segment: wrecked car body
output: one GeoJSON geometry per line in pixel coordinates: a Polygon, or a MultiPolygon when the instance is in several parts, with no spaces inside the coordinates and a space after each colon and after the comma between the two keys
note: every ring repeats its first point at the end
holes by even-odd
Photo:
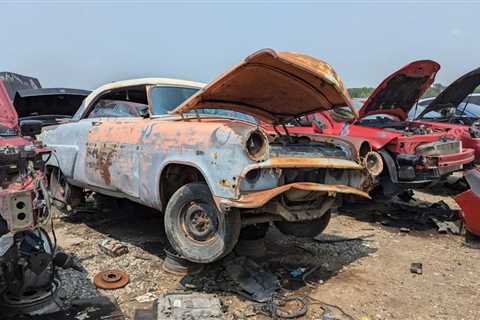
{"type": "Polygon", "coordinates": [[[0,216],[0,309],[2,314],[11,313],[28,313],[45,307],[45,303],[55,292],[57,284],[54,280],[52,262],[54,250],[48,235],[44,228],[49,223],[50,213],[50,205],[45,176],[43,172],[43,162],[42,157],[49,152],[33,137],[41,131],[38,123],[27,122],[19,125],[17,116],[4,83],[0,79],[0,216]]]}
{"type": "Polygon", "coordinates": [[[456,136],[462,143],[464,147],[473,149],[475,152],[475,158],[476,162],[480,162],[480,95],[471,93],[480,85],[480,68],[471,71],[454,81],[446,88],[434,99],[426,99],[419,101],[419,105],[423,110],[420,112],[415,112],[416,117],[413,121],[420,124],[435,128],[446,130],[451,134],[456,136]]]}
{"type": "Polygon", "coordinates": [[[367,140],[374,151],[379,153],[383,162],[383,172],[378,176],[377,185],[382,187],[383,194],[395,194],[406,188],[418,188],[423,187],[461,169],[466,165],[471,164],[474,159],[473,149],[465,148],[455,135],[446,130],[423,124],[407,121],[407,115],[416,102],[433,82],[436,74],[440,67],[436,62],[425,60],[414,62],[393,73],[383,81],[363,104],[359,110],[359,120],[355,119],[349,110],[339,108],[316,114],[313,123],[313,131],[324,134],[336,134],[341,136],[357,138],[367,140]]]}
{"type": "MultiPolygon", "coordinates": [[[[273,220],[282,232],[310,237],[322,232],[329,220],[329,212],[341,194],[369,197],[360,187],[363,167],[356,161],[355,152],[350,144],[339,139],[320,142],[280,134],[276,136],[268,135],[258,124],[230,116],[230,111],[250,116],[276,126],[302,115],[339,106],[351,106],[351,101],[340,79],[327,63],[299,53],[281,52],[265,49],[251,55],[208,85],[187,81],[167,79],[138,79],[107,84],[92,92],[69,123],[43,128],[42,141],[55,151],[57,162],[52,160],[48,162],[53,177],[62,176],[62,183],[51,183],[74,190],[88,189],[111,196],[129,199],[163,212],[167,236],[174,249],[190,261],[204,263],[215,261],[229,253],[236,244],[242,226],[266,223],[273,220]],[[105,111],[115,109],[119,105],[125,105],[128,112],[116,117],[105,111]],[[211,110],[226,110],[225,115],[219,115],[211,110]]],[[[79,199],[71,197],[63,199],[68,203],[79,199]]]]}

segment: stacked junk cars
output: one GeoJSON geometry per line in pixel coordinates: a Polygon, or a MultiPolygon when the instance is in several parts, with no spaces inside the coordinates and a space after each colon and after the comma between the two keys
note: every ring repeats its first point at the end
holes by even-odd
{"type": "MultiPolygon", "coordinates": [[[[2,299],[27,304],[33,299],[22,296],[35,290],[35,299],[51,295],[57,285],[54,267],[62,261],[46,230],[52,215],[63,214],[85,202],[86,192],[130,200],[163,213],[165,233],[176,256],[194,263],[210,263],[222,259],[232,251],[242,233],[265,234],[271,224],[284,234],[307,238],[318,236],[327,227],[333,209],[359,199],[391,197],[411,188],[423,188],[440,181],[450,175],[467,169],[466,182],[472,187],[456,198],[461,207],[468,232],[480,235],[480,220],[473,204],[480,200],[480,174],[473,168],[480,149],[480,126],[478,118],[468,107],[470,94],[480,83],[479,71],[475,70],[456,81],[437,98],[422,104],[418,101],[433,82],[440,67],[436,62],[425,60],[411,63],[386,78],[369,97],[359,105],[351,99],[342,81],[333,68],[325,62],[304,54],[263,49],[252,54],[208,84],[164,78],[143,78],[109,83],[91,92],[71,89],[44,89],[36,79],[9,73],[1,73],[0,90],[1,189],[0,292],[2,299]],[[414,120],[408,116],[422,108],[414,120]]],[[[31,303],[24,313],[32,312],[31,303]]]]}

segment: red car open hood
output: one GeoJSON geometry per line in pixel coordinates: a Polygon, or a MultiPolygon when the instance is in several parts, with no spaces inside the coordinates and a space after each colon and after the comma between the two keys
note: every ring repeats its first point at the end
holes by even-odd
{"type": "Polygon", "coordinates": [[[433,111],[438,111],[443,108],[447,105],[451,105],[452,107],[456,107],[470,94],[480,85],[480,68],[476,68],[478,69],[473,70],[459,78],[452,83],[439,94],[425,109],[418,117],[418,119],[422,118],[426,113],[433,111]]]}
{"type": "Polygon", "coordinates": [[[265,49],[253,53],[238,64],[210,83],[180,105],[171,113],[184,113],[199,108],[212,108],[227,109],[248,114],[270,123],[277,123],[307,114],[330,109],[339,106],[349,106],[356,115],[351,99],[340,78],[332,67],[325,62],[304,54],[289,52],[277,52],[271,49],[265,49]]]}
{"type": "Polygon", "coordinates": [[[392,74],[383,81],[374,91],[363,105],[359,112],[360,117],[376,114],[387,114],[396,116],[402,120],[406,120],[408,113],[418,100],[434,81],[436,74],[440,68],[439,64],[430,60],[421,60],[410,63],[392,74]]]}
{"type": "Polygon", "coordinates": [[[18,128],[18,116],[16,111],[10,98],[7,90],[4,84],[3,80],[0,80],[0,125],[9,128],[18,128]]]}

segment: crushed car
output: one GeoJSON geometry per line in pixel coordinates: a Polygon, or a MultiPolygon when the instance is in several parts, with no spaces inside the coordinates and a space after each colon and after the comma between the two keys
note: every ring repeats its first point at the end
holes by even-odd
{"type": "Polygon", "coordinates": [[[50,204],[46,178],[43,171],[44,165],[42,157],[49,154],[47,149],[33,137],[40,132],[41,127],[39,123],[35,121],[18,122],[18,118],[3,80],[0,80],[0,235],[0,313],[3,317],[7,314],[20,314],[38,311],[47,307],[46,301],[54,295],[58,284],[54,279],[52,260],[54,256],[54,248],[48,234],[45,230],[50,218],[50,204]]]}
{"type": "Polygon", "coordinates": [[[436,97],[421,100],[413,110],[413,114],[414,122],[433,128],[438,128],[449,131],[449,133],[456,136],[461,140],[464,147],[473,149],[475,152],[475,158],[476,162],[480,162],[480,94],[472,94],[477,87],[480,86],[480,67],[465,74],[453,82],[436,97]]]}
{"type": "Polygon", "coordinates": [[[326,141],[315,141],[285,134],[269,135],[256,123],[228,114],[234,112],[255,118],[276,127],[303,115],[340,106],[351,106],[351,100],[341,80],[331,66],[320,60],[303,54],[265,49],[252,54],[208,85],[188,81],[168,79],[135,79],[107,84],[93,91],[68,123],[43,128],[42,140],[56,154],[48,162],[52,194],[64,195],[63,203],[79,203],[80,191],[88,189],[105,195],[128,199],[163,212],[166,235],[173,249],[186,259],[198,263],[207,263],[220,259],[233,249],[238,240],[242,227],[266,225],[273,220],[282,233],[312,238],[324,230],[330,218],[330,211],[342,195],[370,196],[359,188],[362,181],[362,167],[351,144],[340,139],[330,138],[326,141]],[[116,112],[118,104],[126,107],[120,113],[116,112]],[[225,110],[222,116],[211,110],[225,110]],[[77,191],[68,193],[58,192],[66,189],[77,191]]]}
{"type": "Polygon", "coordinates": [[[408,188],[422,188],[470,165],[474,159],[474,151],[469,148],[464,148],[456,135],[444,129],[433,126],[408,121],[407,116],[418,100],[433,82],[440,67],[439,63],[429,60],[414,61],[389,76],[380,84],[358,110],[359,116],[357,120],[350,108],[335,108],[331,110],[315,114],[312,123],[312,128],[316,133],[336,135],[368,141],[372,149],[381,156],[382,165],[375,168],[382,168],[381,174],[377,176],[376,182],[377,188],[375,194],[379,196],[390,196],[399,193],[408,188]]]}

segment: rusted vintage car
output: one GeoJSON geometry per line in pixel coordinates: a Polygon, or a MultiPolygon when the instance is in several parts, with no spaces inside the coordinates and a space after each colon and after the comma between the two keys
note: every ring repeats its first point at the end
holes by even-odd
{"type": "Polygon", "coordinates": [[[215,261],[230,252],[237,242],[242,226],[256,225],[273,221],[282,232],[311,238],[323,231],[330,218],[329,211],[335,204],[339,196],[344,194],[368,197],[368,194],[358,189],[362,182],[362,167],[356,160],[353,146],[347,142],[331,138],[314,141],[280,133],[274,137],[268,135],[255,123],[247,121],[252,116],[275,127],[302,115],[339,106],[351,106],[351,100],[341,80],[327,63],[300,53],[281,52],[265,49],[253,54],[206,86],[200,83],[167,79],[138,79],[111,83],[98,88],[87,97],[69,124],[43,128],[42,139],[57,155],[47,163],[52,167],[51,184],[53,194],[62,195],[64,189],[77,190],[64,195],[64,202],[78,202],[78,190],[89,189],[105,195],[129,199],[163,212],[166,234],[173,248],[188,260],[203,263],[215,261]],[[243,120],[233,114],[245,115],[243,120]]]}
{"type": "Polygon", "coordinates": [[[2,80],[0,80],[0,318],[9,313],[27,313],[36,307],[44,307],[45,300],[50,298],[54,293],[56,286],[54,279],[52,264],[54,250],[48,234],[43,228],[48,224],[50,215],[49,206],[49,198],[46,186],[47,182],[43,172],[44,163],[42,157],[49,152],[33,137],[41,131],[40,123],[34,121],[18,122],[18,117],[8,94],[7,88],[2,80]]]}

